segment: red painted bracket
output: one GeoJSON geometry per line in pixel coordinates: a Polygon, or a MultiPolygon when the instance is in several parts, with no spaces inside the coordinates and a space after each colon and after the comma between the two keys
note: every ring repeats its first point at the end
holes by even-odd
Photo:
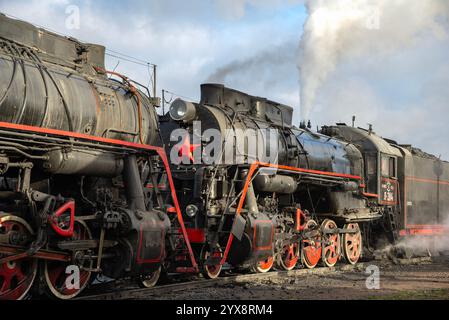
{"type": "Polygon", "coordinates": [[[74,232],[75,212],[75,201],[69,201],[62,206],[51,216],[50,223],[54,231],[59,235],[63,237],[72,237],[74,232]],[[68,211],[69,209],[70,211],[70,224],[68,229],[63,229],[59,226],[57,222],[59,217],[64,213],[68,211]]]}
{"type": "Polygon", "coordinates": [[[305,229],[306,223],[307,222],[306,219],[307,218],[303,211],[299,208],[296,211],[296,220],[295,227],[296,231],[302,231],[305,229]]]}

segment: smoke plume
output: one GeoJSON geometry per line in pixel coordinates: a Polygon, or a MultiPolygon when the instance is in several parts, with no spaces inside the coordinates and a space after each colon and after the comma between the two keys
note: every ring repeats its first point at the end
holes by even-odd
{"type": "Polygon", "coordinates": [[[217,69],[208,77],[207,82],[224,83],[234,77],[244,76],[245,74],[252,75],[248,78],[256,78],[260,81],[264,78],[262,73],[269,69],[275,68],[284,65],[288,61],[292,61],[296,53],[294,46],[290,41],[279,46],[265,50],[247,58],[239,60],[235,60],[217,69]]]}
{"type": "Polygon", "coordinates": [[[421,41],[425,41],[429,38],[440,40],[447,37],[447,33],[449,10],[449,2],[444,0],[356,0],[306,0],[306,7],[309,14],[304,26],[304,30],[300,43],[300,50],[298,62],[300,83],[301,115],[302,120],[309,119],[311,111],[315,105],[319,92],[336,69],[350,59],[370,59],[381,68],[382,59],[397,54],[414,47],[421,41]]]}

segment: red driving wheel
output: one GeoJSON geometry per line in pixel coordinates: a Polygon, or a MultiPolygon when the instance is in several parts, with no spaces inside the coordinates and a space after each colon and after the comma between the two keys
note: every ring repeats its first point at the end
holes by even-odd
{"type": "Polygon", "coordinates": [[[274,260],[272,256],[270,256],[265,259],[259,260],[255,262],[255,264],[254,271],[258,273],[265,273],[269,271],[270,271],[273,266],[274,262],[274,260]]]}
{"type": "Polygon", "coordinates": [[[285,270],[289,271],[294,269],[299,259],[300,252],[299,248],[299,244],[297,241],[296,243],[284,245],[278,257],[277,266],[284,270],[285,270]]]}
{"type": "MultiPolygon", "coordinates": [[[[324,246],[322,254],[322,260],[324,264],[328,267],[333,267],[337,263],[340,256],[340,237],[338,233],[332,233],[330,234],[323,234],[323,242],[324,246]]],[[[338,228],[335,222],[329,219],[323,221],[321,227],[322,231],[327,230],[337,229],[338,228]]]]}
{"type": "Polygon", "coordinates": [[[222,257],[222,251],[220,247],[218,246],[214,249],[212,253],[210,251],[209,246],[205,246],[202,251],[203,266],[202,270],[202,274],[208,279],[214,279],[218,277],[219,276],[222,269],[222,264],[221,266],[220,261],[216,264],[212,265],[207,264],[206,266],[205,262],[211,257],[214,258],[218,259],[216,260],[221,260],[222,257]]]}
{"type": "MultiPolygon", "coordinates": [[[[321,234],[317,231],[313,237],[307,238],[302,241],[302,246],[301,255],[302,261],[305,266],[310,269],[314,268],[319,262],[321,258],[322,253],[321,242],[321,234]]],[[[318,226],[317,222],[313,220],[308,220],[305,226],[304,231],[305,232],[312,230],[317,230],[318,226]]]]}
{"type": "MultiPolygon", "coordinates": [[[[18,300],[22,299],[26,296],[33,284],[37,271],[38,264],[36,259],[26,258],[28,259],[23,259],[6,262],[0,265],[0,300],[18,300]]],[[[16,216],[7,215],[3,216],[0,216],[0,235],[14,237],[17,239],[30,239],[33,232],[30,226],[22,219],[16,216]]],[[[4,258],[5,255],[0,254],[0,258],[4,258]]]]}
{"type": "MultiPolygon", "coordinates": [[[[44,266],[44,271],[46,283],[50,294],[57,298],[65,300],[73,298],[80,294],[87,286],[89,284],[92,272],[83,268],[91,269],[93,264],[92,260],[87,259],[86,261],[65,262],[53,261],[45,261],[44,266]],[[73,277],[77,272],[73,273],[72,267],[78,268],[79,274],[79,280],[73,277]],[[77,282],[75,286],[74,280],[77,282]]],[[[71,240],[89,240],[93,238],[90,231],[86,224],[82,221],[76,220],[74,226],[74,232],[71,240]]]]}
{"type": "Polygon", "coordinates": [[[346,233],[342,235],[343,250],[344,256],[347,262],[353,265],[357,263],[361,255],[362,251],[362,237],[360,229],[358,223],[351,223],[344,226],[345,229],[350,229],[355,231],[355,233],[346,233]]]}

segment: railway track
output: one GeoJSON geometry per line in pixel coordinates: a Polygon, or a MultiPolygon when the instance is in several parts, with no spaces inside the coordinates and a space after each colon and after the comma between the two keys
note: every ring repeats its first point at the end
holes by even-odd
{"type": "Polygon", "coordinates": [[[168,292],[173,293],[190,289],[199,288],[205,288],[220,285],[242,283],[260,280],[268,280],[279,277],[288,276],[298,276],[322,274],[322,275],[361,269],[366,267],[366,263],[360,263],[354,266],[350,265],[342,265],[331,268],[325,267],[320,267],[313,269],[298,269],[290,271],[273,271],[265,273],[249,274],[229,275],[210,280],[196,280],[172,284],[158,286],[143,289],[139,288],[118,290],[98,294],[81,296],[76,300],[138,300],[147,298],[168,292]]]}

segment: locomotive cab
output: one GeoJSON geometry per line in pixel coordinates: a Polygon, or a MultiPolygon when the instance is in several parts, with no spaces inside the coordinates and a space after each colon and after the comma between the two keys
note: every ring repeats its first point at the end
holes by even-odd
{"type": "MultiPolygon", "coordinates": [[[[377,207],[382,214],[382,218],[375,228],[382,230],[381,233],[386,235],[388,241],[392,243],[397,240],[402,222],[402,205],[400,192],[402,192],[399,178],[403,176],[404,161],[402,152],[396,147],[394,142],[384,139],[373,132],[372,127],[368,129],[350,127],[344,124],[338,124],[335,126],[323,127],[321,131],[326,134],[340,139],[346,141],[355,143],[363,155],[365,179],[364,184],[365,188],[364,195],[371,201],[371,207],[377,207]]],[[[372,239],[373,243],[378,243],[378,239],[372,239]]]]}
{"type": "Polygon", "coordinates": [[[365,180],[365,195],[375,200],[381,205],[389,205],[393,206],[397,205],[398,196],[397,183],[398,178],[397,173],[398,158],[402,158],[402,154],[398,150],[385,140],[374,133],[371,129],[367,130],[360,128],[349,127],[344,124],[338,124],[335,126],[323,127],[321,131],[322,133],[345,141],[354,143],[359,149],[363,155],[365,180]]]}

